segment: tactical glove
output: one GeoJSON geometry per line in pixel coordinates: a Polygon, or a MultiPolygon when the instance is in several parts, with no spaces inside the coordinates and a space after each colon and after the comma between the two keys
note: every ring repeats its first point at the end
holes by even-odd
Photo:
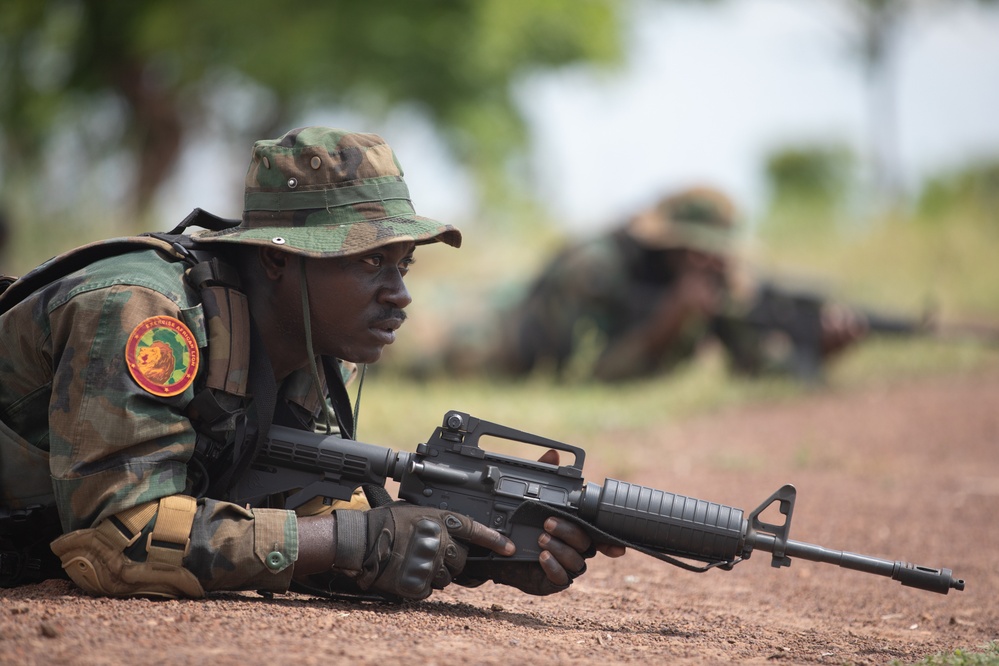
{"type": "Polygon", "coordinates": [[[467,546],[459,540],[467,540],[472,534],[473,520],[458,513],[421,507],[400,502],[369,510],[336,510],[336,550],[333,567],[353,577],[361,590],[410,599],[428,598],[432,589],[442,589],[463,569],[467,555],[467,546]]]}

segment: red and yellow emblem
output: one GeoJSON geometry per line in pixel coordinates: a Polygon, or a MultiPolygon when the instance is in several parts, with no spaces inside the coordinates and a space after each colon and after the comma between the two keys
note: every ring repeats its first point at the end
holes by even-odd
{"type": "Polygon", "coordinates": [[[142,321],[131,333],[126,344],[125,354],[130,373],[141,388],[154,395],[167,397],[180,394],[193,383],[199,367],[199,351],[194,335],[183,322],[169,316],[155,316],[142,321]]]}

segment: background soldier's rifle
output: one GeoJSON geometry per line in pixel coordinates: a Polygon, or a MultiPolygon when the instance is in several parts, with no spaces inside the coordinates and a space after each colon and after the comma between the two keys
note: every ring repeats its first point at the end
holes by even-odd
{"type": "MultiPolygon", "coordinates": [[[[829,300],[818,293],[807,291],[794,291],[778,287],[771,283],[764,283],[757,291],[749,305],[742,313],[719,316],[715,323],[716,334],[744,361],[741,368],[752,373],[759,371],[762,361],[760,348],[764,346],[766,336],[777,334],[783,337],[790,346],[790,370],[795,377],[807,382],[815,382],[821,379],[824,356],[823,347],[823,310],[829,300]]],[[[956,326],[944,327],[937,322],[931,312],[915,317],[898,316],[870,309],[847,306],[862,323],[867,335],[906,336],[931,336],[939,338],[971,337],[993,344],[999,343],[999,331],[969,326],[956,326]]]]}

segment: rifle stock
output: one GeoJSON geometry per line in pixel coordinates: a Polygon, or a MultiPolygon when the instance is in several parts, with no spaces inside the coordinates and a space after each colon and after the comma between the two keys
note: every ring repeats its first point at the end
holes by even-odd
{"type": "Polygon", "coordinates": [[[577,521],[597,540],[621,544],[694,572],[717,568],[729,569],[758,550],[772,553],[771,566],[787,567],[795,557],[889,577],[906,586],[946,594],[951,589],[964,590],[964,580],[954,578],[950,569],[935,569],[827,548],[787,539],[796,493],[792,485],[783,486],[746,517],[740,509],[607,478],[602,486],[582,479],[583,449],[483,420],[455,410],[446,413],[441,426],[412,453],[274,425],[248,472],[237,483],[228,499],[241,503],[277,493],[289,493],[286,508],[294,508],[314,498],[348,499],[356,486],[383,486],[389,478],[399,482],[399,498],[423,506],[458,511],[505,534],[516,544],[517,552],[508,559],[482,549],[470,551],[470,560],[536,561],[539,554],[537,540],[547,515],[565,515],[577,521]],[[554,465],[485,450],[479,444],[483,435],[570,453],[575,459],[568,465],[554,465]],[[776,503],[785,520],[780,525],[764,522],[760,515],[776,503]],[[706,563],[697,568],[677,558],[706,563]]]}

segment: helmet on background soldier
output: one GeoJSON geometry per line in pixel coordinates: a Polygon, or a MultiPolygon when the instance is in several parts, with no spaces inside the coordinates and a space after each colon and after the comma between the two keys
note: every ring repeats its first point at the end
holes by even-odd
{"type": "Polygon", "coordinates": [[[712,254],[728,254],[733,243],[738,213],[730,198],[715,188],[698,186],[681,190],[663,197],[655,205],[633,217],[625,227],[625,232],[638,243],[651,249],[693,249],[712,254]]]}

